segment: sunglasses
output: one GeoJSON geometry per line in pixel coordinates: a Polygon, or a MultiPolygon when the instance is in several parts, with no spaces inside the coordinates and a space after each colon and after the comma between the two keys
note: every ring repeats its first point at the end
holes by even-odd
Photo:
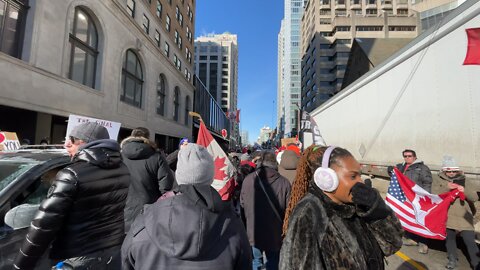
{"type": "Polygon", "coordinates": [[[457,173],[460,171],[456,170],[449,170],[445,171],[445,173],[457,173]]]}
{"type": "Polygon", "coordinates": [[[75,144],[75,142],[80,140],[80,139],[73,136],[70,136],[68,137],[71,143],[71,144],[75,144]]]}
{"type": "Polygon", "coordinates": [[[413,157],[413,155],[405,155],[403,156],[404,158],[413,157]]]}

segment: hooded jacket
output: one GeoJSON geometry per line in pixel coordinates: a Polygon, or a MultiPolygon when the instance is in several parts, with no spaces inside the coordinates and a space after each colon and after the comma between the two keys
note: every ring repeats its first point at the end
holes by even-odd
{"type": "Polygon", "coordinates": [[[281,157],[281,160],[278,168],[278,172],[283,176],[289,180],[290,184],[293,184],[294,181],[296,176],[296,170],[299,159],[299,158],[295,152],[291,150],[285,150],[281,157]]]}
{"type": "Polygon", "coordinates": [[[98,251],[121,245],[124,238],[124,231],[123,212],[128,190],[130,176],[127,168],[122,162],[118,142],[106,139],[94,141],[84,145],[72,159],[73,164],[61,170],[57,176],[48,192],[47,197],[41,204],[32,222],[20,251],[15,260],[14,264],[17,269],[33,269],[37,261],[53,240],[50,259],[61,260],[86,255],[98,251]]]}
{"type": "Polygon", "coordinates": [[[475,208],[473,204],[474,202],[478,201],[478,196],[471,186],[466,187],[466,179],[464,175],[459,175],[453,178],[450,178],[443,172],[438,173],[439,179],[435,178],[433,189],[433,194],[439,194],[450,191],[448,187],[448,183],[451,182],[465,187],[465,192],[466,200],[462,201],[459,197],[453,202],[452,202],[449,208],[448,213],[447,228],[456,230],[460,231],[467,230],[474,230],[474,220],[475,208]]]}
{"type": "Polygon", "coordinates": [[[131,179],[124,215],[125,219],[125,231],[128,232],[131,224],[135,218],[142,209],[144,204],[152,204],[164,193],[172,189],[174,178],[173,174],[164,158],[159,151],[157,151],[148,139],[141,137],[128,137],[121,143],[122,151],[123,161],[130,171],[131,179]]]}
{"type": "Polygon", "coordinates": [[[407,167],[406,163],[402,163],[395,165],[399,170],[411,180],[413,181],[425,190],[431,193],[432,181],[432,175],[430,170],[422,161],[417,159],[411,165],[407,167]]]}
{"type": "Polygon", "coordinates": [[[144,206],[144,211],[138,215],[129,232],[122,247],[122,270],[131,269],[142,270],[159,269],[180,270],[187,269],[192,270],[196,269],[213,270],[235,269],[236,270],[251,269],[251,251],[245,231],[241,222],[232,210],[230,204],[222,201],[217,191],[210,186],[180,185],[177,191],[172,191],[165,194],[156,203],[144,206]]]}
{"type": "Polygon", "coordinates": [[[289,219],[288,229],[283,244],[280,256],[280,270],[287,270],[301,269],[306,270],[352,269],[359,270],[373,270],[384,269],[383,257],[391,255],[400,249],[402,245],[403,230],[396,216],[385,204],[380,196],[377,197],[374,207],[365,212],[353,205],[347,204],[337,205],[317,187],[312,185],[305,196],[294,209],[289,219]],[[372,218],[378,210],[387,214],[386,218],[372,218]]]}

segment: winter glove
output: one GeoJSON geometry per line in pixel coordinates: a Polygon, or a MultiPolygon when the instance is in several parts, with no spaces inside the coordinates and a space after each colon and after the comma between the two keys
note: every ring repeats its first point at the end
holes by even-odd
{"type": "Polygon", "coordinates": [[[357,183],[353,186],[351,190],[353,203],[357,206],[357,214],[367,222],[371,222],[385,218],[392,213],[390,209],[384,202],[377,190],[371,187],[371,182],[368,178],[369,181],[365,180],[366,184],[361,183],[357,183]]]}
{"type": "Polygon", "coordinates": [[[392,176],[394,169],[394,167],[392,166],[388,166],[387,168],[387,172],[389,176],[392,176]]]}

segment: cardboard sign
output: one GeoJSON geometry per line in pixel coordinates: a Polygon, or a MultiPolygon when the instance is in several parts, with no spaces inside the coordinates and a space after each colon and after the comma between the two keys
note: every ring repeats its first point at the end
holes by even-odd
{"type": "Polygon", "coordinates": [[[17,149],[20,148],[20,144],[17,137],[16,133],[12,132],[0,132],[0,151],[12,151],[17,149]]]}
{"type": "Polygon", "coordinates": [[[93,118],[82,116],[74,115],[70,115],[69,118],[68,122],[66,135],[69,136],[70,133],[74,127],[87,122],[95,122],[105,127],[108,131],[110,138],[110,139],[117,140],[121,124],[121,123],[106,120],[93,118]]]}
{"type": "Polygon", "coordinates": [[[286,146],[285,147],[289,144],[292,143],[296,144],[297,143],[297,139],[295,138],[285,138],[281,139],[281,142],[282,146],[286,146]]]}

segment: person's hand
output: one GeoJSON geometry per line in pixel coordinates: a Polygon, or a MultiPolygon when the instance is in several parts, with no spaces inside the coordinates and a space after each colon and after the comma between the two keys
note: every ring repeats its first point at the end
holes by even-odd
{"type": "Polygon", "coordinates": [[[392,175],[394,171],[394,167],[392,166],[388,166],[387,168],[387,172],[390,177],[392,175]]]}
{"type": "Polygon", "coordinates": [[[371,187],[371,181],[369,181],[365,180],[366,183],[370,182],[370,187],[366,184],[359,182],[354,185],[351,190],[352,196],[352,200],[354,204],[365,207],[369,209],[373,206],[377,199],[378,193],[376,190],[371,187]]]}
{"type": "Polygon", "coordinates": [[[450,190],[457,189],[461,192],[464,192],[464,187],[455,183],[451,182],[450,181],[447,185],[450,190]]]}

